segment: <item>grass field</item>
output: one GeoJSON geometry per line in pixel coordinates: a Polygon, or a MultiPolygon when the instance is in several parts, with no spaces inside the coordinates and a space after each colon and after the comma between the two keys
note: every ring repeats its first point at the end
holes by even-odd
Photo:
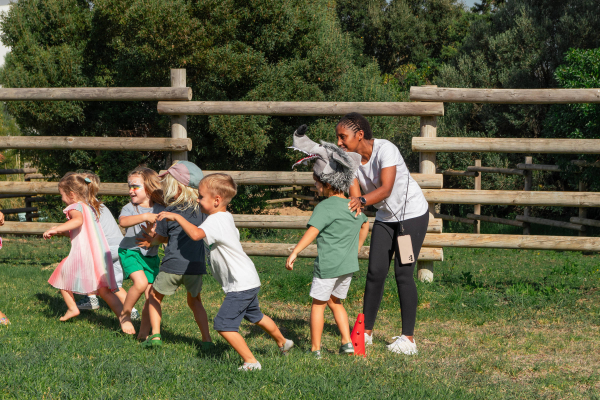
{"type": "MultiPolygon", "coordinates": [[[[96,311],[87,311],[72,321],[61,323],[58,319],[66,309],[60,294],[46,283],[56,264],[69,252],[68,239],[9,238],[0,252],[0,309],[13,321],[9,327],[0,327],[0,398],[149,398],[166,399],[189,398],[422,398],[503,398],[600,399],[600,256],[577,253],[506,250],[445,249],[445,262],[436,264],[435,282],[429,284],[417,283],[420,297],[415,339],[420,353],[412,357],[386,353],[384,345],[402,330],[395,283],[390,274],[376,328],[374,346],[367,349],[367,359],[337,356],[338,332],[330,312],[327,316],[324,338],[325,357],[318,362],[304,353],[310,348],[308,325],[312,260],[301,260],[293,272],[286,271],[280,258],[253,258],[263,282],[260,298],[263,311],[277,322],[286,336],[294,340],[298,347],[287,357],[280,356],[274,343],[256,328],[244,322],[241,330],[264,369],[255,373],[239,373],[240,357],[211,329],[217,348],[213,353],[199,351],[200,336],[182,291],[164,301],[163,348],[153,351],[142,350],[137,341],[120,333],[118,323],[106,306],[96,311]]],[[[362,262],[345,303],[352,321],[361,310],[367,263],[362,262]]],[[[215,316],[224,295],[210,275],[205,280],[203,297],[210,320],[215,316]]],[[[294,242],[299,233],[280,233],[278,240],[294,242]]]]}

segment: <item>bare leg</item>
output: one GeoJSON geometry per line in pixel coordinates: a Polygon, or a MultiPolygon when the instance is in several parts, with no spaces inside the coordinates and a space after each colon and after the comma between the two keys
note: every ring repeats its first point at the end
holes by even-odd
{"type": "Polygon", "coordinates": [[[76,303],[72,292],[60,289],[60,291],[63,297],[68,309],[64,316],[60,318],[60,321],[66,321],[74,317],[79,316],[80,312],[76,305],[76,303]]]}
{"type": "Polygon", "coordinates": [[[256,363],[257,361],[248,347],[245,341],[241,335],[237,332],[233,331],[219,331],[218,333],[235,349],[242,358],[245,363],[256,363]]]}
{"type": "Polygon", "coordinates": [[[202,303],[200,292],[196,297],[192,297],[191,293],[187,291],[187,301],[188,305],[193,312],[194,317],[201,332],[203,342],[211,342],[212,340],[209,331],[208,317],[202,303]]]}
{"type": "Polygon", "coordinates": [[[255,324],[260,327],[273,338],[279,347],[281,347],[285,344],[286,340],[281,333],[279,329],[271,318],[265,315],[260,321],[255,324]]]}
{"type": "Polygon", "coordinates": [[[310,318],[311,340],[312,344],[311,351],[321,350],[321,342],[322,334],[324,326],[324,312],[328,302],[313,299],[310,318]]]}
{"type": "Polygon", "coordinates": [[[130,275],[130,279],[134,282],[132,286],[127,293],[126,298],[123,304],[123,314],[126,318],[130,318],[131,313],[134,306],[141,296],[146,290],[149,284],[147,279],[143,271],[135,271],[130,275]]]}
{"type": "MultiPolygon", "coordinates": [[[[161,302],[165,296],[157,292],[153,289],[151,289],[150,292],[148,313],[150,318],[150,322],[152,330],[152,334],[160,334],[160,328],[162,316],[161,302]]],[[[155,339],[157,340],[159,338],[154,338],[155,339]]]]}
{"type": "Polygon", "coordinates": [[[123,332],[127,334],[135,334],[135,329],[129,318],[127,319],[122,318],[122,312],[123,306],[118,297],[107,288],[103,287],[98,290],[98,295],[108,304],[111,309],[119,319],[123,332]]]}
{"type": "Polygon", "coordinates": [[[347,312],[341,303],[339,299],[332,295],[328,301],[327,304],[332,311],[337,325],[340,331],[341,337],[341,344],[343,345],[351,342],[349,324],[347,312]]]}
{"type": "Polygon", "coordinates": [[[118,297],[122,304],[124,304],[127,294],[127,292],[121,287],[116,293],[115,291],[115,295],[118,297]]]}
{"type": "Polygon", "coordinates": [[[140,328],[137,338],[140,340],[145,340],[149,334],[151,328],[149,312],[150,298],[150,293],[152,289],[152,284],[148,284],[145,292],[145,296],[146,300],[142,312],[142,316],[140,328]]]}

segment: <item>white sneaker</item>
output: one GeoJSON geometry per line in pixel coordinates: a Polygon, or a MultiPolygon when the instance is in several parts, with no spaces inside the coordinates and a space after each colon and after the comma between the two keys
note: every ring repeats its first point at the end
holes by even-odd
{"type": "Polygon", "coordinates": [[[388,350],[396,353],[400,353],[408,355],[414,355],[418,353],[416,342],[412,342],[404,335],[397,337],[399,336],[393,337],[395,341],[386,347],[388,350]]]}
{"type": "Polygon", "coordinates": [[[364,336],[365,346],[373,345],[373,336],[366,333],[364,333],[364,336]]]}
{"type": "Polygon", "coordinates": [[[283,346],[278,348],[283,355],[287,355],[290,350],[294,347],[294,342],[291,340],[287,339],[283,346]]]}
{"type": "Polygon", "coordinates": [[[77,306],[79,310],[94,310],[100,308],[100,305],[98,300],[97,297],[90,297],[86,296],[80,300],[76,305],[77,306]]]}
{"type": "Polygon", "coordinates": [[[246,361],[243,365],[238,368],[238,370],[242,371],[246,371],[261,370],[261,365],[258,361],[255,363],[246,363],[246,361]]]}
{"type": "Polygon", "coordinates": [[[136,310],[135,307],[132,309],[131,316],[131,320],[140,320],[141,318],[141,317],[137,309],[136,310]]]}

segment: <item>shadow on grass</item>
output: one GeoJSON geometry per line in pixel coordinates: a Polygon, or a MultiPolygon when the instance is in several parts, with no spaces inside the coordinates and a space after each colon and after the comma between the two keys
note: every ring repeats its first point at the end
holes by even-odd
{"type": "MultiPolygon", "coordinates": [[[[178,343],[190,345],[194,347],[198,350],[198,357],[218,358],[231,347],[225,343],[216,343],[216,347],[208,351],[202,351],[202,341],[196,338],[175,333],[161,326],[161,334],[163,342],[178,344],[178,343]]],[[[112,314],[108,316],[92,311],[85,310],[75,319],[83,319],[99,327],[124,334],[116,317],[112,314]]],[[[47,319],[57,319],[66,312],[66,306],[63,299],[46,293],[38,293],[34,296],[39,300],[49,306],[41,311],[47,319]]],[[[134,326],[139,330],[139,323],[134,322],[134,326]]],[[[103,302],[101,303],[105,308],[109,309],[107,304],[103,302]]]]}

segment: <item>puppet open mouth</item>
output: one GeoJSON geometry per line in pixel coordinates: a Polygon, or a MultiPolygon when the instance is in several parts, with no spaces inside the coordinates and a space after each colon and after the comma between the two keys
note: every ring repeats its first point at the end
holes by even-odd
{"type": "Polygon", "coordinates": [[[318,155],[309,155],[297,161],[292,167],[292,169],[299,165],[308,165],[309,162],[319,157],[318,155]]]}

